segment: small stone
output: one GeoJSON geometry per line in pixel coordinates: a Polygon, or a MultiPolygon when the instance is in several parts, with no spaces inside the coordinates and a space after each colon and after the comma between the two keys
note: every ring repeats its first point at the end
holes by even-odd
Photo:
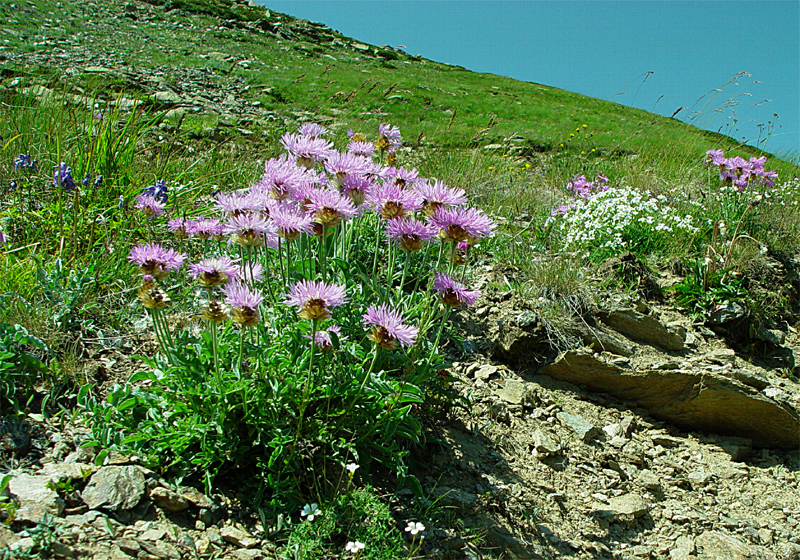
{"type": "Polygon", "coordinates": [[[607,504],[597,503],[593,504],[592,508],[594,512],[602,516],[609,517],[614,521],[619,522],[626,522],[643,516],[649,511],[649,506],[645,500],[637,494],[630,493],[619,496],[610,498],[607,504]]]}
{"type": "Polygon", "coordinates": [[[593,437],[597,435],[600,431],[599,429],[581,416],[570,414],[566,412],[559,412],[557,415],[558,419],[564,424],[570,427],[579,437],[581,441],[588,442],[593,437]]]}
{"type": "Polygon", "coordinates": [[[736,354],[734,350],[726,348],[722,349],[719,349],[708,353],[705,357],[706,360],[713,363],[717,363],[723,365],[729,364],[734,365],[736,358],[736,354]]]}
{"type": "Polygon", "coordinates": [[[560,451],[560,447],[554,439],[549,434],[539,429],[534,435],[534,454],[544,457],[558,453],[560,451]]]}
{"type": "Polygon", "coordinates": [[[49,476],[22,474],[12,477],[7,490],[17,499],[19,506],[15,514],[15,520],[35,524],[42,520],[45,514],[52,516],[59,516],[65,508],[65,503],[51,487],[51,480],[49,476]]]}
{"type": "Polygon", "coordinates": [[[120,549],[125,553],[132,556],[137,556],[141,548],[138,542],[132,539],[117,539],[115,542],[120,549]]]}
{"type": "Polygon", "coordinates": [[[702,470],[698,470],[692,472],[687,475],[687,479],[691,482],[694,487],[701,487],[706,485],[712,477],[712,474],[702,470]]]}
{"type": "Polygon", "coordinates": [[[645,488],[652,491],[661,491],[661,479],[652,471],[648,469],[643,469],[637,477],[637,481],[645,488]]]}
{"type": "Polygon", "coordinates": [[[179,490],[180,495],[198,508],[213,509],[214,505],[213,501],[203,493],[192,487],[181,487],[179,490]]]}
{"type": "Polygon", "coordinates": [[[772,530],[765,528],[761,528],[758,532],[758,536],[760,541],[762,545],[769,546],[773,544],[774,533],[772,530]]]}
{"type": "Polygon", "coordinates": [[[90,509],[102,508],[112,511],[131,509],[136,506],[144,495],[145,491],[145,479],[141,470],[134,466],[109,466],[101,469],[94,474],[81,494],[83,500],[90,509]]]}
{"type": "Polygon", "coordinates": [[[182,558],[180,551],[176,547],[169,543],[161,541],[146,541],[142,540],[138,542],[145,551],[159,559],[171,559],[178,560],[182,558]]]}
{"type": "Polygon", "coordinates": [[[690,536],[682,535],[677,538],[673,547],[669,551],[669,553],[671,560],[690,560],[690,557],[695,551],[694,539],[690,536]]]}
{"type": "Polygon", "coordinates": [[[232,526],[224,526],[220,531],[221,537],[227,542],[241,548],[252,548],[258,545],[260,541],[254,538],[243,530],[232,526]]]}
{"type": "Polygon", "coordinates": [[[523,404],[525,397],[525,387],[523,383],[517,380],[507,379],[503,387],[495,391],[495,393],[499,398],[508,403],[518,405],[523,404]]]}
{"type": "Polygon", "coordinates": [[[166,537],[166,531],[163,529],[156,528],[152,529],[149,529],[141,534],[139,538],[142,540],[151,541],[160,541],[166,537]]]}
{"type": "Polygon", "coordinates": [[[159,507],[170,512],[178,512],[187,509],[189,506],[188,500],[170,489],[160,486],[150,490],[150,499],[159,507]]]}

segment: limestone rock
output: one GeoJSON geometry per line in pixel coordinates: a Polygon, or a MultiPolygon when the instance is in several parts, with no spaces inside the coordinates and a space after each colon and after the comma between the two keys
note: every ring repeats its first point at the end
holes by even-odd
{"type": "Polygon", "coordinates": [[[627,522],[643,516],[649,511],[649,504],[640,496],[636,494],[630,493],[619,496],[610,498],[606,504],[595,502],[592,506],[593,512],[604,517],[607,517],[616,522],[627,522]]]}
{"type": "Polygon", "coordinates": [[[762,547],[749,545],[736,538],[719,531],[705,531],[695,539],[698,560],[776,560],[775,555],[762,547]]]}
{"type": "Polygon", "coordinates": [[[600,311],[599,316],[602,321],[615,330],[632,339],[656,345],[672,351],[684,351],[684,341],[685,337],[664,325],[653,316],[646,315],[630,308],[615,306],[600,311]]]}
{"type": "Polygon", "coordinates": [[[101,469],[93,475],[81,495],[83,500],[90,509],[102,508],[113,511],[130,509],[137,505],[145,493],[145,479],[143,473],[136,466],[109,466],[101,469]]]}
{"type": "Polygon", "coordinates": [[[220,530],[220,534],[225,541],[241,548],[252,548],[258,545],[259,541],[243,530],[232,526],[225,526],[220,530]]]}
{"type": "Polygon", "coordinates": [[[600,430],[595,426],[581,416],[567,413],[565,412],[559,412],[557,415],[558,419],[565,425],[569,426],[578,436],[582,441],[587,442],[593,437],[599,434],[600,430]]]}
{"type": "Polygon", "coordinates": [[[51,477],[43,475],[18,474],[11,479],[8,489],[11,495],[17,498],[19,505],[14,518],[18,521],[35,524],[42,520],[44,515],[57,516],[61,514],[65,507],[64,501],[59,497],[56,491],[51,488],[51,477]]]}
{"type": "Polygon", "coordinates": [[[629,370],[607,363],[585,349],[564,353],[553,363],[540,370],[542,374],[587,387],[592,390],[604,392],[648,410],[653,417],[670,422],[683,429],[746,437],[763,447],[797,448],[800,444],[799,412],[787,403],[770,398],[753,388],[721,375],[707,371],[661,370],[629,370]]]}
{"type": "Polygon", "coordinates": [[[170,512],[178,512],[187,509],[189,506],[187,499],[170,489],[159,486],[154,488],[150,492],[150,499],[159,507],[170,512]]]}

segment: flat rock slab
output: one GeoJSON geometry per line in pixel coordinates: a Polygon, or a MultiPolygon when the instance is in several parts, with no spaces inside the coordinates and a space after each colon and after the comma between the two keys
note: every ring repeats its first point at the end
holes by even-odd
{"type": "Polygon", "coordinates": [[[565,425],[571,428],[578,436],[582,441],[586,442],[600,433],[599,428],[595,426],[581,416],[563,412],[559,412],[556,417],[565,425]]]}
{"type": "Polygon", "coordinates": [[[754,388],[722,375],[707,371],[661,370],[636,370],[624,369],[604,361],[584,348],[560,355],[555,362],[542,369],[540,373],[605,393],[648,410],[651,415],[686,430],[707,432],[751,438],[755,446],[797,449],[800,444],[800,413],[789,404],[766,396],[754,388]]]}
{"type": "Polygon", "coordinates": [[[134,466],[107,466],[94,473],[81,495],[82,499],[90,509],[102,508],[110,511],[127,510],[136,506],[145,493],[145,478],[141,470],[134,466]]]}
{"type": "Polygon", "coordinates": [[[656,345],[671,351],[684,351],[684,336],[667,327],[654,317],[626,307],[613,307],[599,311],[598,316],[603,322],[618,332],[634,340],[656,345]]]}
{"type": "Polygon", "coordinates": [[[51,516],[59,516],[65,508],[65,503],[52,488],[51,476],[20,474],[13,477],[9,484],[8,489],[12,496],[16,497],[20,507],[16,510],[15,520],[27,523],[39,523],[45,514],[51,516]]]}
{"type": "Polygon", "coordinates": [[[776,560],[776,556],[771,552],[760,546],[749,545],[734,537],[719,531],[705,531],[695,539],[695,544],[698,560],[776,560]]]}
{"type": "Polygon", "coordinates": [[[593,512],[602,516],[611,518],[614,522],[623,522],[630,521],[643,516],[649,511],[649,505],[642,497],[637,494],[630,493],[615,497],[610,498],[606,504],[596,503],[592,505],[593,512]]]}

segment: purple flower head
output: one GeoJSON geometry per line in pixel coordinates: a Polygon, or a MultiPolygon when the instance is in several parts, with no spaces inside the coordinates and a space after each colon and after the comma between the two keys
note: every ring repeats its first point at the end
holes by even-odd
{"type": "Polygon", "coordinates": [[[374,172],[376,165],[370,160],[364,157],[355,155],[351,153],[344,153],[336,151],[331,151],[329,156],[325,161],[324,166],[326,171],[331,174],[330,181],[339,188],[347,177],[363,175],[369,173],[374,172]]]}
{"type": "MultiPolygon", "coordinates": [[[[330,334],[333,333],[341,340],[346,340],[347,337],[340,335],[341,331],[340,327],[337,325],[331,325],[326,329],[316,331],[314,338],[314,345],[319,349],[325,352],[332,350],[333,346],[330,334]]],[[[312,339],[311,335],[304,335],[304,338],[310,340],[312,339]]]]}
{"type": "Polygon", "coordinates": [[[574,176],[567,186],[567,190],[572,191],[575,197],[578,198],[588,199],[594,194],[608,190],[607,184],[608,182],[608,178],[599,173],[595,181],[588,181],[584,175],[578,175],[574,176]]]}
{"type": "Polygon", "coordinates": [[[386,228],[387,237],[392,241],[396,241],[404,251],[413,253],[421,250],[423,243],[428,242],[434,238],[438,232],[438,227],[410,218],[395,218],[388,221],[386,228]]]}
{"type": "Polygon", "coordinates": [[[258,306],[265,298],[258,292],[252,290],[242,283],[236,282],[230,282],[222,289],[222,293],[226,296],[225,304],[230,308],[230,314],[231,320],[241,325],[243,328],[256,326],[260,320],[258,306]]]}
{"type": "Polygon", "coordinates": [[[164,213],[165,209],[165,204],[158,201],[153,197],[143,193],[138,196],[134,207],[141,210],[147,217],[155,217],[164,213]]]}
{"type": "Polygon", "coordinates": [[[147,243],[138,245],[132,248],[128,257],[129,262],[137,264],[143,274],[150,275],[158,279],[163,279],[169,271],[178,269],[184,262],[185,256],[171,249],[165,248],[159,245],[147,243]]]}
{"type": "Polygon", "coordinates": [[[379,124],[379,139],[376,143],[376,148],[381,151],[393,150],[399,148],[402,144],[402,138],[398,127],[387,124],[379,124]]]}
{"type": "Polygon", "coordinates": [[[362,320],[365,326],[372,326],[368,338],[383,348],[390,350],[396,348],[398,344],[405,346],[411,346],[415,343],[419,330],[415,327],[405,324],[402,314],[389,308],[386,304],[368,306],[366,313],[362,315],[362,320]]]}
{"type": "Polygon", "coordinates": [[[451,188],[441,181],[435,180],[434,182],[420,181],[416,183],[414,188],[423,200],[423,211],[429,216],[434,214],[440,207],[459,206],[467,203],[467,199],[466,194],[464,190],[459,188],[451,188]]]}
{"type": "Polygon", "coordinates": [[[314,164],[327,158],[334,145],[324,139],[296,134],[286,133],[281,137],[280,141],[283,147],[295,157],[298,165],[307,169],[313,168],[314,164]]]}
{"type": "Polygon", "coordinates": [[[27,168],[35,171],[37,167],[37,160],[32,160],[30,154],[21,154],[13,161],[14,168],[17,169],[27,168]]]}
{"type": "Polygon", "coordinates": [[[226,256],[215,257],[207,258],[197,263],[188,265],[190,274],[193,278],[197,279],[201,286],[211,288],[225,285],[231,280],[238,280],[240,277],[240,269],[237,263],[239,259],[232,259],[226,256]]]}
{"type": "Polygon", "coordinates": [[[359,206],[363,204],[367,193],[371,191],[375,187],[375,183],[366,176],[347,176],[342,183],[341,186],[342,193],[351,199],[354,205],[359,206]]]}
{"type": "Polygon", "coordinates": [[[273,225],[265,218],[258,214],[240,214],[232,216],[223,228],[224,233],[231,235],[231,242],[242,247],[257,247],[266,244],[270,247],[276,247],[277,236],[277,232],[273,225]]]}
{"type": "Polygon", "coordinates": [[[9,238],[4,232],[0,231],[0,246],[2,246],[8,243],[9,242],[9,238]]]}
{"type": "Polygon", "coordinates": [[[291,205],[278,204],[273,207],[270,216],[273,220],[279,236],[287,240],[294,240],[299,238],[302,233],[306,233],[312,235],[314,231],[313,224],[313,216],[301,212],[295,207],[291,205]]]}
{"type": "Polygon", "coordinates": [[[188,236],[187,225],[188,220],[184,218],[176,218],[168,220],[167,225],[168,229],[175,234],[178,238],[183,238],[188,236]]]}
{"type": "Polygon", "coordinates": [[[404,189],[394,184],[385,184],[374,188],[366,195],[366,202],[370,204],[380,215],[386,219],[390,219],[404,216],[408,213],[412,213],[418,210],[422,207],[422,199],[414,190],[408,189],[404,189]]]}
{"type": "Polygon", "coordinates": [[[705,163],[719,167],[722,167],[726,158],[724,156],[723,150],[712,150],[714,149],[706,151],[706,157],[704,160],[705,163]]]}
{"type": "Polygon", "coordinates": [[[263,265],[256,261],[250,261],[244,264],[237,265],[238,271],[238,277],[237,281],[253,285],[263,279],[263,265]]]}
{"type": "Polygon", "coordinates": [[[231,192],[227,193],[221,193],[217,195],[215,205],[225,216],[236,216],[251,213],[261,209],[263,205],[256,193],[252,192],[231,192]]]}
{"type": "Polygon", "coordinates": [[[348,301],[344,285],[329,284],[319,281],[302,280],[292,286],[285,302],[289,306],[297,307],[299,316],[304,319],[313,320],[327,319],[331,317],[331,309],[339,306],[348,301]]]}
{"type": "Polygon", "coordinates": [[[293,188],[306,181],[306,170],[300,168],[286,153],[279,157],[267,160],[264,167],[265,171],[259,182],[254,188],[267,190],[272,197],[278,200],[284,200],[288,199],[293,188]]]}
{"type": "Polygon", "coordinates": [[[470,208],[457,207],[453,208],[441,208],[430,218],[430,222],[440,229],[440,235],[444,240],[456,243],[466,241],[474,245],[480,239],[492,236],[496,226],[494,222],[479,210],[470,208]]]}
{"type": "Polygon", "coordinates": [[[309,201],[307,207],[309,212],[313,213],[314,221],[324,227],[334,227],[339,224],[342,220],[352,218],[356,213],[356,209],[351,199],[343,195],[336,191],[324,189],[315,189],[309,193],[309,201]]]}
{"type": "Polygon", "coordinates": [[[302,136],[315,137],[313,138],[324,136],[328,131],[325,127],[316,123],[303,123],[298,129],[298,133],[302,136]]]}
{"type": "Polygon", "coordinates": [[[402,189],[413,185],[420,180],[418,171],[414,169],[409,170],[402,167],[393,167],[391,166],[384,169],[382,175],[384,179],[384,183],[388,183],[393,184],[402,189]]]}
{"type": "Polygon", "coordinates": [[[155,185],[151,185],[143,189],[143,194],[147,195],[151,197],[158,202],[166,204],[168,201],[168,191],[165,180],[161,179],[156,181],[155,185]]]}
{"type": "Polygon", "coordinates": [[[210,239],[216,237],[221,237],[223,234],[223,227],[220,223],[220,219],[208,219],[201,218],[191,221],[187,221],[186,229],[190,236],[195,236],[204,239],[210,239]]]}
{"type": "Polygon", "coordinates": [[[91,174],[87,174],[82,181],[82,185],[86,188],[88,188],[91,183],[92,179],[92,178],[91,174]]]}
{"type": "Polygon", "coordinates": [[[347,151],[355,155],[366,157],[371,157],[375,155],[375,146],[372,142],[364,141],[350,141],[347,147],[347,151]]]}
{"type": "Polygon", "coordinates": [[[54,179],[53,184],[55,186],[64,188],[68,192],[72,192],[77,187],[71,173],[73,168],[67,166],[63,161],[59,168],[54,171],[54,179]]]}
{"type": "Polygon", "coordinates": [[[472,307],[480,296],[480,291],[474,290],[466,290],[464,285],[454,280],[451,276],[441,273],[437,273],[435,277],[433,288],[440,294],[443,304],[457,308],[464,304],[472,307]]]}

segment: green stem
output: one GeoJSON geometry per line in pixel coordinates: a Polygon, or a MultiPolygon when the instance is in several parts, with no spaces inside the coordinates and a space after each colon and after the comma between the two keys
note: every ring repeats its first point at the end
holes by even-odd
{"type": "Polygon", "coordinates": [[[428,360],[429,365],[437,351],[441,336],[445,325],[449,317],[451,310],[451,306],[445,306],[445,310],[433,345],[428,360]]]}

